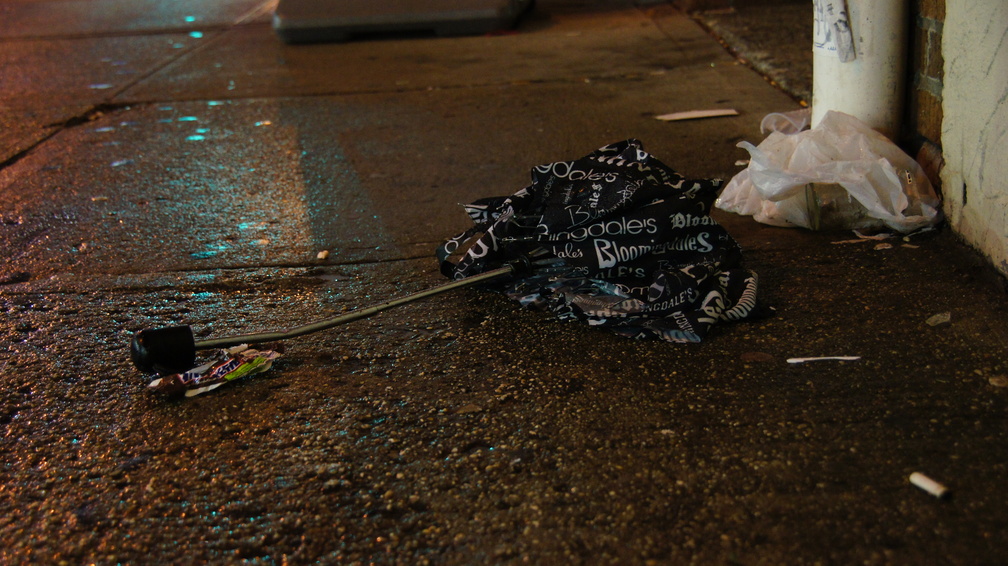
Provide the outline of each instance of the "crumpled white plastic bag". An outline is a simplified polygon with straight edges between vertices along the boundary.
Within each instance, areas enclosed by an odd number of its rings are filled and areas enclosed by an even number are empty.
[[[765,134],[776,131],[785,134],[792,134],[797,133],[809,127],[811,120],[811,107],[789,112],[778,112],[767,114],[762,120],[760,126],[761,133]]]
[[[854,117],[843,113],[830,111],[815,128],[786,134],[779,130],[794,131],[795,122],[801,120],[799,115],[773,115],[773,120],[764,119],[763,125],[776,129],[758,146],[743,141],[737,145],[750,153],[749,166],[732,178],[715,203],[721,210],[752,216],[759,222],[776,226],[813,228],[813,222],[807,201],[807,188],[810,184],[842,186],[851,201],[860,204],[869,223],[862,219],[847,228],[865,228],[872,223],[906,233],[937,223],[941,218],[939,199],[919,164],[884,136]]]

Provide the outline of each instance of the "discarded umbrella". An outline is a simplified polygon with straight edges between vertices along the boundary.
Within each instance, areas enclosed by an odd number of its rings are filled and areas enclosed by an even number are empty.
[[[770,313],[757,305],[757,275],[743,267],[740,245],[709,214],[722,184],[718,179],[687,179],[644,151],[639,141],[633,139],[606,146],[580,159],[538,166],[532,170],[532,184],[511,196],[481,199],[466,207],[475,224],[437,249],[443,272],[449,277],[462,278],[493,268],[515,256],[532,255],[542,267],[509,285],[504,292],[524,305],[549,310],[565,320],[579,320],[635,338],[659,338],[674,342],[700,342],[718,321],[735,321]]]
[[[131,360],[137,368],[146,373],[170,374],[184,372],[194,366],[197,350],[225,349],[243,345],[278,341],[306,335],[367,317],[382,311],[448,291],[508,277],[528,269],[528,261],[522,258],[510,262],[499,268],[467,279],[446,284],[366,308],[354,310],[334,317],[286,330],[232,336],[196,342],[192,329],[187,325],[142,330],[133,337],[131,344]]]
[[[564,320],[579,320],[635,338],[655,337],[674,342],[700,342],[719,321],[736,321],[767,313],[756,304],[757,275],[741,266],[741,248],[709,214],[721,185],[721,180],[687,179],[644,151],[638,140],[629,140],[601,148],[580,159],[534,167],[531,185],[510,196],[485,198],[465,206],[475,225],[441,245],[436,252],[443,273],[455,281],[439,287],[288,330],[196,341],[190,326],[142,330],[132,338],[131,357],[138,370],[165,375],[150,384],[153,389],[203,392],[235,377],[265,370],[276,356],[268,351],[235,349],[219,352],[218,360],[192,370],[198,349],[220,349],[287,339],[327,329],[401,305],[458,288],[509,280],[501,290],[524,306],[545,308]]]

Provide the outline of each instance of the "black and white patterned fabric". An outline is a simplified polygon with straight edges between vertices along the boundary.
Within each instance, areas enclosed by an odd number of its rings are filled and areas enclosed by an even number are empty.
[[[537,166],[532,171],[532,184],[508,197],[490,197],[465,206],[474,227],[444,242],[436,251],[444,275],[457,279],[492,269],[523,255],[533,264],[532,272],[509,284],[502,291],[523,305],[551,311],[564,320],[578,320],[634,338],[658,338],[674,342],[700,342],[717,322],[746,319],[766,312],[757,306],[757,275],[742,267],[741,247],[709,214],[721,186],[721,180],[687,179],[646,152],[639,141],[633,139],[603,147],[580,159]]]

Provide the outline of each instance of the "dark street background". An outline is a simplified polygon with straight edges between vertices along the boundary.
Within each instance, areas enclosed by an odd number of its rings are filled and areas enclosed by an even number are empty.
[[[11,564],[223,563],[582,564],[993,564],[1003,561],[1007,522],[1008,323],[1005,281],[946,229],[880,242],[837,233],[772,228],[723,212],[715,215],[739,242],[776,317],[720,327],[701,345],[632,341],[590,327],[562,323],[480,289],[459,291],[286,343],[284,356],[267,372],[192,399],[157,397],[127,359],[130,337],[143,328],[185,323],[207,338],[299,324],[442,283],[433,248],[469,224],[459,203],[522,189],[534,165],[579,157],[605,144],[630,138],[686,176],[731,178],[748,155],[735,144],[760,141],[759,121],[769,112],[798,109],[811,76],[794,62],[810,59],[802,30],[783,24],[776,42],[721,45],[752,30],[798,19],[790,2],[691,18],[663,2],[540,0],[512,33],[457,37],[381,36],[336,43],[285,45],[273,33],[269,0],[0,1],[0,313],[0,562]],[[663,123],[656,114],[733,107],[739,116]],[[946,484],[953,496],[939,501],[907,481],[915,470]],[[862,359],[789,365],[787,358],[840,355]],[[771,76],[780,89],[753,68],[760,59],[792,73]],[[927,320],[944,312],[950,321],[933,327]]]

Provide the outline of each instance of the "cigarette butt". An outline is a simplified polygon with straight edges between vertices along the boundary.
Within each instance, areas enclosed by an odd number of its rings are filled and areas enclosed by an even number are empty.
[[[934,496],[938,498],[941,498],[948,494],[948,489],[943,485],[919,472],[914,472],[909,477],[909,481],[914,485]]]

